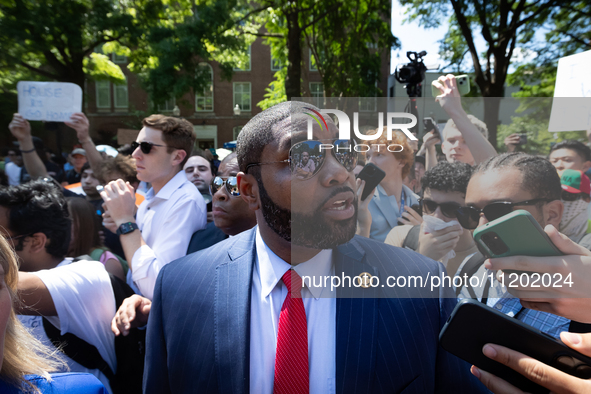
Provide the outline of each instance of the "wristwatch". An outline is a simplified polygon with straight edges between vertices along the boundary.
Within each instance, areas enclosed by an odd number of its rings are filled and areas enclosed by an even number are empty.
[[[135,223],[131,222],[127,222],[120,225],[116,232],[117,235],[124,235],[132,232],[138,229],[138,225]]]

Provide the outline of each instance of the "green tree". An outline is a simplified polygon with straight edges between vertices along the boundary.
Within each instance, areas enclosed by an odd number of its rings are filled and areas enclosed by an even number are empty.
[[[470,54],[475,82],[483,96],[490,98],[485,107],[484,121],[489,126],[489,141],[496,146],[497,142],[497,127],[500,99],[504,94],[504,86],[506,82],[511,61],[517,47],[532,40],[535,31],[546,23],[562,2],[555,0],[503,0],[491,2],[483,0],[400,0],[401,5],[409,6],[409,20],[416,20],[425,27],[435,27],[441,25],[442,16],[449,15],[450,28],[443,40],[440,54],[459,70],[465,69],[466,54]],[[479,31],[487,46],[484,54],[479,53],[476,47],[474,37]]]

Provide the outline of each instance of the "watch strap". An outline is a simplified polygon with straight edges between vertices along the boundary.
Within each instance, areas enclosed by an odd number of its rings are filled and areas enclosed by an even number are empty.
[[[132,232],[138,229],[139,228],[137,224],[132,222],[128,222],[120,225],[116,232],[118,236],[119,235],[124,235]]]

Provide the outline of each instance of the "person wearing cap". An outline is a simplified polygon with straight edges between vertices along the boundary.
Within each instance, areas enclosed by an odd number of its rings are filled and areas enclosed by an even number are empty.
[[[591,234],[587,234],[588,228],[588,218],[587,211],[591,197],[591,183],[589,178],[580,170],[566,169],[560,173],[562,191],[561,200],[564,206],[563,215],[559,227],[559,231],[567,236],[572,240],[590,249],[591,245]]]
[[[79,183],[81,181],[82,169],[83,165],[87,162],[86,155],[86,151],[81,148],[77,148],[72,151],[71,155],[71,162],[74,168],[70,170],[66,173],[65,182],[69,184]]]

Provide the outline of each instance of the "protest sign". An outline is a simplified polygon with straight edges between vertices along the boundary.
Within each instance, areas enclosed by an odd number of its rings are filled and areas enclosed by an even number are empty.
[[[555,90],[549,125],[549,132],[587,130],[591,125],[591,73],[588,72],[591,68],[591,50],[559,59],[556,79]]]
[[[18,111],[26,120],[37,120],[57,122],[61,122],[68,121],[73,113],[82,111],[82,89],[77,85],[72,83],[56,82],[47,82],[19,81],[17,85],[18,97]]]

